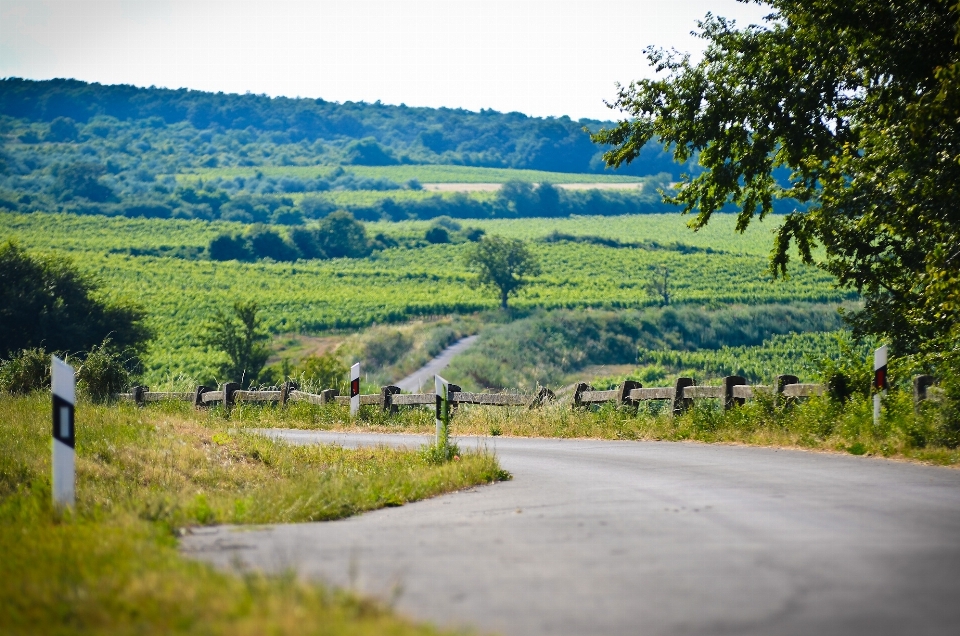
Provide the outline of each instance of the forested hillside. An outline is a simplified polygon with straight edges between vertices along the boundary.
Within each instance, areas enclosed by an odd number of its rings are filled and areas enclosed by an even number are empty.
[[[184,218],[287,224],[322,218],[334,210],[347,210],[359,219],[501,218],[639,214],[677,210],[661,200],[660,190],[668,190],[685,173],[698,173],[696,158],[682,166],[655,144],[649,144],[631,164],[615,171],[603,168],[602,146],[592,143],[587,130],[598,130],[605,122],[559,118],[536,118],[517,113],[426,108],[288,98],[90,84],[74,80],[37,81],[9,78],[0,80],[0,208],[16,212],[48,211],[133,217]],[[423,188],[435,182],[505,184],[501,191]],[[787,214],[798,204],[780,200],[776,210]],[[550,184],[576,184],[574,188],[554,189]],[[592,183],[605,183],[607,188],[582,189]]]
[[[528,117],[519,113],[480,112],[301,99],[89,84],[73,80],[30,81],[13,78],[0,80],[0,209],[136,217],[174,218],[296,224],[343,209],[364,220],[452,217],[463,218],[558,217],[587,214],[614,215],[669,211],[657,192],[675,181],[682,170],[668,155],[652,150],[627,171],[603,171],[599,147],[592,143],[584,127],[597,128],[602,122]],[[420,184],[435,182],[509,184],[500,191],[429,191]],[[619,182],[621,189],[553,189],[552,183]]]
[[[403,163],[453,164],[582,173],[603,172],[602,149],[591,142],[583,128],[598,129],[602,121],[528,117],[520,113],[502,113],[491,110],[472,112],[460,109],[410,107],[348,102],[342,104],[322,100],[213,93],[197,91],[90,84],[75,80],[34,81],[12,78],[0,80],[0,116],[47,124],[63,117],[82,127],[96,120],[101,123],[89,133],[107,138],[118,129],[111,124],[142,122],[153,130],[184,125],[200,135],[193,156],[176,156],[176,167],[207,165],[216,153],[207,147],[213,134],[227,134],[234,142],[230,149],[256,142],[277,146],[298,145],[277,156],[246,156],[239,152],[227,159],[238,165],[274,164],[314,157],[330,162],[363,165],[387,165]],[[682,170],[669,155],[651,146],[622,174],[645,175],[667,172],[677,177]],[[56,141],[73,141],[77,134],[67,126],[50,134]]]

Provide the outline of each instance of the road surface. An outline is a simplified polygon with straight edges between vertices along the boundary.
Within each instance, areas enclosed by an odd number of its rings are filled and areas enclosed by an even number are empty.
[[[869,458],[749,447],[687,443],[488,438],[460,440],[461,448],[481,444],[495,450],[514,480],[339,521],[238,529],[227,527],[200,530],[182,540],[185,553],[228,568],[240,563],[271,571],[294,568],[301,574],[393,601],[399,612],[444,626],[467,626],[508,635],[661,634],[705,635],[960,634],[960,471]],[[336,442],[351,446],[382,443],[416,446],[429,438],[294,431],[273,432],[295,443]]]
[[[455,356],[472,346],[479,336],[473,335],[461,339],[444,349],[441,353],[415,372],[395,384],[403,391],[412,392],[420,392],[421,388],[425,392],[431,393],[435,390],[434,381],[434,376],[444,370],[450,363]]]

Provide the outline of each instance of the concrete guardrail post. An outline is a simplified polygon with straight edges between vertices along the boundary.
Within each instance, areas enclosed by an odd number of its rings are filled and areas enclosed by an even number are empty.
[[[448,383],[448,394],[450,395],[462,392],[462,387],[456,384]],[[450,399],[450,415],[452,416],[456,411],[460,402]]]
[[[337,395],[339,395],[339,389],[325,389],[320,392],[320,401],[321,405],[328,404],[334,402]]]
[[[399,387],[392,385],[389,385],[381,387],[381,407],[383,411],[391,413],[398,413],[398,407],[393,404],[392,396],[400,393],[402,391]]]
[[[672,413],[676,416],[681,415],[687,411],[692,405],[692,399],[684,397],[684,389],[695,384],[693,379],[688,377],[678,377],[674,386],[674,396],[672,402]]]
[[[294,382],[288,380],[282,384],[280,391],[280,402],[281,406],[286,406],[290,396],[290,393],[299,389],[299,386]]]
[[[919,410],[921,402],[928,399],[928,389],[936,384],[935,378],[931,375],[918,375],[913,377],[913,389],[915,410]]]
[[[642,388],[642,384],[640,382],[632,380],[625,380],[618,388],[619,392],[618,403],[619,406],[631,406],[635,408],[639,406],[639,401],[631,400],[630,395],[632,390]]]
[[[201,408],[204,404],[202,398],[203,394],[210,390],[209,388],[203,385],[198,385],[195,390],[194,394],[193,403],[195,408]]]
[[[240,389],[240,384],[229,382],[223,385],[223,399],[222,404],[224,409],[228,409],[235,404],[234,393]]]
[[[722,378],[723,394],[723,406],[724,410],[728,410],[735,406],[741,406],[745,404],[745,399],[733,397],[733,386],[746,385],[747,383],[746,379],[741,376],[733,375]]]
[[[546,387],[539,386],[536,394],[527,407],[532,410],[541,406],[547,401],[555,400],[556,396],[551,390]]]
[[[590,385],[586,383],[581,382],[576,385],[573,396],[572,407],[575,408],[580,408],[584,406],[581,401],[581,397],[583,393],[588,391],[592,391],[593,389]]]
[[[781,374],[776,377],[775,383],[774,404],[775,407],[781,407],[791,402],[792,400],[783,396],[784,387],[794,384],[799,384],[799,379],[797,376],[789,374]]]

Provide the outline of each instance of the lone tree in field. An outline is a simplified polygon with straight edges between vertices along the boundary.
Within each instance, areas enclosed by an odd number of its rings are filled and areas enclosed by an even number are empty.
[[[269,351],[262,343],[268,339],[266,333],[262,331],[262,320],[258,316],[258,304],[254,301],[246,302],[238,301],[233,304],[232,316],[218,309],[211,321],[207,323],[202,340],[205,344],[215,348],[227,355],[228,361],[220,365],[219,371],[225,381],[238,381],[248,386],[254,382],[260,374],[269,356]]]
[[[508,297],[530,282],[524,276],[538,276],[541,272],[536,256],[530,252],[523,241],[516,239],[509,239],[498,236],[486,236],[470,247],[465,256],[465,264],[478,275],[476,281],[478,285],[496,288],[499,292],[501,309],[508,309]]]
[[[647,284],[646,289],[647,293],[658,301],[662,306],[666,306],[670,304],[671,297],[669,285],[669,269],[664,265],[658,265],[652,269],[650,279]]]
[[[785,274],[794,245],[802,260],[811,264],[822,245],[819,266],[836,276],[839,285],[859,290],[866,304],[851,317],[856,335],[874,334],[888,340],[899,353],[927,353],[932,361],[953,350],[955,368],[960,367],[960,181],[960,49],[956,35],[960,6],[953,0],[768,0],[769,12],[762,25],[743,27],[709,14],[699,25],[699,36],[708,44],[701,60],[651,48],[646,53],[658,76],[622,87],[613,106],[630,116],[615,127],[595,134],[594,141],[612,146],[603,157],[614,168],[637,158],[643,146],[652,140],[665,146],[681,164],[696,157],[705,171],[685,177],[675,195],[664,198],[697,215],[690,225],[700,229],[727,203],[739,207],[738,231],[771,213],[775,199],[794,199],[807,207],[784,217],[777,231],[770,262],[774,275]],[[778,174],[789,174],[788,184]]]

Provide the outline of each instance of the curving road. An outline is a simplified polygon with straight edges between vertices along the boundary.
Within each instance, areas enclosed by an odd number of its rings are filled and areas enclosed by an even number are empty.
[[[733,446],[678,443],[491,438],[460,440],[461,447],[482,444],[494,449],[514,480],[339,521],[243,529],[224,527],[199,531],[183,539],[184,552],[227,568],[239,562],[272,571],[292,567],[302,574],[394,601],[401,613],[447,626],[464,625],[505,634],[698,634],[817,635],[842,634],[956,634],[960,629],[960,471],[869,458]],[[294,443],[336,442],[351,446],[377,443],[416,445],[428,438],[293,431],[270,431]]]

